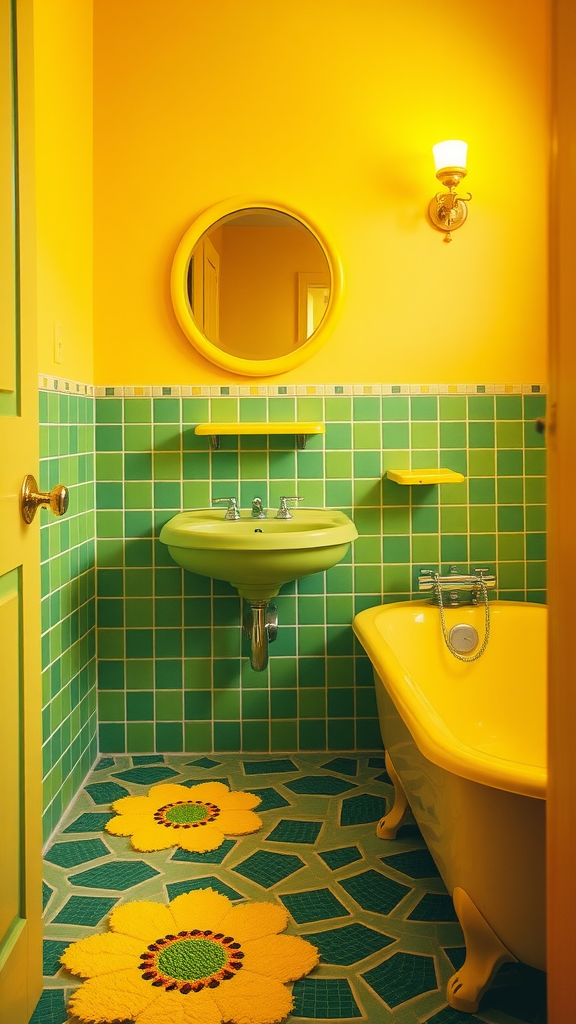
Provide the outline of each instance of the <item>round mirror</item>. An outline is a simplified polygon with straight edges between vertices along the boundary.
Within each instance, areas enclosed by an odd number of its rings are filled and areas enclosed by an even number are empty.
[[[204,356],[217,365],[243,375],[262,376],[283,373],[305,361],[323,345],[334,322],[342,290],[342,276],[340,264],[331,247],[316,227],[288,207],[260,200],[232,199],[213,207],[198,218],[184,235],[174,259],[171,282],[173,304],[179,323],[189,340]]]

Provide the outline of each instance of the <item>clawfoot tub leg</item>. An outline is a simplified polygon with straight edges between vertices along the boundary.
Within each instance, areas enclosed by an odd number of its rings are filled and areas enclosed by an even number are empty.
[[[386,839],[395,839],[398,830],[408,812],[409,808],[407,799],[401,783],[390,758],[387,751],[385,754],[385,762],[386,768],[394,787],[394,803],[390,811],[379,821],[376,831],[379,838]]]
[[[465,891],[456,886],[453,893],[454,906],[464,934],[466,949],[466,959],[463,967],[451,977],[447,986],[447,998],[449,1005],[458,1010],[471,1013],[477,1010],[481,997],[490,985],[499,967],[506,962],[516,962],[516,958],[503,945]]]

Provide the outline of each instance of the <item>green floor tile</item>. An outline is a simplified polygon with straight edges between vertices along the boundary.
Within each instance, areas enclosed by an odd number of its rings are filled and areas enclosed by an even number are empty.
[[[42,894],[43,910],[45,910],[47,906],[54,891],[44,880],[42,886]]]
[[[378,871],[369,870],[339,882],[343,889],[365,910],[386,915],[390,913],[411,890],[410,888],[389,878]]]
[[[166,885],[168,893],[169,900],[173,900],[179,895],[183,893],[199,889],[210,888],[226,896],[233,901],[245,898],[243,894],[237,891],[217,877],[213,876],[196,878],[181,882],[170,883]]]
[[[63,830],[63,834],[102,831],[106,823],[110,820],[113,815],[109,813],[96,813],[85,812]]]
[[[89,926],[93,926],[99,923],[106,914],[108,914],[118,900],[114,898],[81,896],[72,895],[53,920],[53,923],[70,924]]]
[[[383,797],[370,794],[363,794],[356,796],[344,799],[342,803],[342,810],[340,820],[342,826],[356,825],[371,822],[377,821],[386,814],[386,801]]]
[[[349,915],[350,913],[329,888],[321,888],[279,896],[294,919],[298,924],[331,919]]]
[[[380,858],[383,863],[413,878],[427,878],[439,876],[439,873],[435,863],[429,851],[425,849],[419,849],[417,850],[395,854]]]
[[[331,870],[336,870],[363,858],[357,846],[349,846],[328,851],[322,852],[318,854]]]
[[[424,896],[408,916],[408,920],[421,921],[458,921],[452,899],[449,895],[430,893]]]
[[[351,790],[356,788],[355,784],[338,779],[333,776],[303,776],[284,785],[293,792],[302,795],[317,795],[334,796]]]
[[[218,849],[204,853],[195,853],[178,848],[171,857],[172,861],[205,864],[221,864],[225,858],[237,844],[235,840],[225,840]]]
[[[111,852],[101,839],[92,839],[69,842],[62,842],[54,844],[44,855],[44,859],[50,863],[66,868],[70,868],[107,855]]]
[[[307,940],[317,946],[323,963],[344,966],[349,966],[362,960],[383,948],[394,942],[394,938],[358,923],[354,923],[343,927],[306,935]]]
[[[322,765],[324,769],[329,770],[350,776],[356,776],[358,768],[358,761],[355,759],[343,757],[338,757]]]
[[[70,883],[78,887],[84,887],[92,889],[111,889],[124,891],[137,885],[159,874],[159,872],[143,861],[135,860],[113,861],[91,869],[69,876]]]
[[[322,821],[307,821],[288,819],[282,819],[265,839],[266,842],[273,842],[315,844],[322,827]]]
[[[250,788],[250,792],[260,797],[261,802],[256,809],[257,813],[286,806],[290,806],[289,801],[284,798],[274,787],[268,787],[263,789]]]
[[[233,870],[267,889],[290,876],[305,866],[304,862],[299,856],[275,853],[263,850],[259,850],[246,860],[236,866]]]
[[[165,759],[163,755],[134,755],[132,758],[133,765],[136,766],[164,763]]]
[[[129,795],[129,791],[125,788],[114,782],[105,782],[101,783],[91,784],[85,787],[95,804],[109,804],[123,797]]]
[[[296,1018],[307,1018],[319,1020],[334,1020],[346,1018],[359,1018],[363,1015],[355,1000],[348,979],[322,979],[309,977],[295,983],[293,990],[295,1004],[293,1014]]]
[[[291,759],[278,759],[274,760],[249,762],[243,761],[244,771],[246,775],[271,774],[294,772],[298,771],[297,767]]]
[[[189,762],[186,762],[186,766],[190,766],[201,767],[207,769],[220,765],[222,763],[207,757],[203,757]]]
[[[33,1014],[30,1020],[30,1024],[66,1024],[68,1016],[65,1006],[65,994],[63,989],[46,989],[42,994]]]
[[[60,956],[70,943],[69,940],[45,940],[43,942],[43,976],[52,976],[56,975],[62,966],[60,962]]]
[[[159,767],[142,768],[134,768],[121,772],[114,773],[116,778],[120,778],[124,781],[136,783],[143,786],[151,786],[165,780],[176,777],[178,773],[167,766]]]
[[[416,955],[410,953],[398,952],[378,966],[362,975],[367,984],[382,998],[387,1005],[393,1008],[416,996],[438,988],[433,957]]]

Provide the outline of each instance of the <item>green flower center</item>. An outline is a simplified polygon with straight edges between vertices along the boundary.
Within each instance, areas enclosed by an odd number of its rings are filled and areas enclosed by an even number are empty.
[[[227,954],[225,948],[218,942],[208,939],[199,939],[184,939],[172,943],[160,952],[157,961],[157,968],[166,976],[181,981],[196,981],[210,977],[219,971],[227,963]]]
[[[206,819],[209,815],[209,811],[205,806],[192,803],[183,803],[172,806],[165,814],[165,820],[172,823],[179,824],[186,824],[195,823]]]

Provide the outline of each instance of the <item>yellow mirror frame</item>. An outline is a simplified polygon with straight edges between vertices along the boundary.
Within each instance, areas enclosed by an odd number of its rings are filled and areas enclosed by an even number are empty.
[[[288,205],[256,197],[241,196],[229,198],[209,208],[196,219],[184,235],[176,251],[171,272],[171,294],[173,306],[179,325],[190,342],[208,361],[222,368],[243,376],[261,377],[286,373],[315,355],[326,342],[335,325],[340,311],[343,287],[343,275],[340,261],[334,249],[322,231],[306,217]],[[312,233],[324,251],[329,267],[331,278],[331,287],[328,307],[320,325],[307,341],[292,352],[272,359],[254,360],[236,356],[223,351],[206,337],[196,324],[187,299],[187,275],[190,256],[201,237],[215,223],[228,215],[242,210],[254,208],[268,209],[286,214],[297,220]]]

